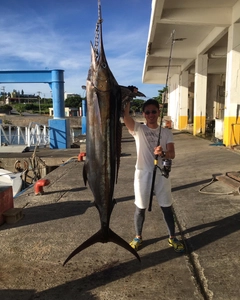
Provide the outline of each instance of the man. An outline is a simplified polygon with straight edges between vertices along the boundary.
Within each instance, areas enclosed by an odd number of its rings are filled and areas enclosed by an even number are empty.
[[[136,207],[134,215],[134,222],[136,233],[135,237],[130,244],[136,251],[142,243],[142,231],[145,218],[145,211],[148,206],[150,197],[155,155],[159,155],[158,164],[162,168],[162,158],[169,159],[174,159],[175,155],[175,151],[172,132],[167,128],[161,128],[161,132],[160,145],[157,145],[159,133],[158,117],[160,116],[159,103],[153,99],[148,99],[143,105],[143,115],[146,120],[146,124],[141,124],[133,120],[129,113],[130,107],[130,101],[126,106],[124,112],[124,122],[129,131],[135,139],[136,145],[137,157],[134,181],[135,203]],[[170,179],[163,176],[160,171],[157,171],[156,176],[154,190],[158,202],[161,208],[168,228],[169,234],[168,244],[173,247],[176,252],[184,252],[184,245],[175,237],[175,225],[172,207],[171,184]]]

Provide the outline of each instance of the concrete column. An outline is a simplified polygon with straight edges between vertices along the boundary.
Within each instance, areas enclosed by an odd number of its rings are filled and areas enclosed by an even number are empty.
[[[240,144],[240,24],[234,24],[229,27],[228,36],[227,64],[226,71],[225,109],[224,122],[224,126],[223,143],[227,146],[232,146]]]
[[[224,110],[225,102],[225,92],[224,94],[225,88],[225,74],[208,74],[207,87],[207,96],[206,115],[208,119],[208,120],[219,119],[223,119]]]
[[[179,102],[180,106],[179,107],[179,113],[178,128],[179,130],[186,129],[188,124],[188,73],[189,72],[185,71],[181,73],[180,78],[180,86],[179,91],[180,89]]]
[[[179,103],[179,74],[175,74],[171,77],[170,82],[170,84],[168,88],[169,92],[168,97],[169,95],[168,104],[168,115],[170,116],[173,123],[173,128],[178,129],[178,121]]]
[[[193,124],[194,108],[194,76],[195,78],[194,74],[189,73],[188,76],[188,124]]]
[[[205,134],[206,122],[206,106],[207,84],[207,75],[208,59],[207,55],[199,55],[196,60],[195,65],[195,76],[194,97],[194,116],[193,135],[196,135],[200,133]]]

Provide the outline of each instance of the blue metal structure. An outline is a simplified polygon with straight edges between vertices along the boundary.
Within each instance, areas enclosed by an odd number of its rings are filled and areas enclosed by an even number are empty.
[[[82,101],[82,116],[81,121],[82,119],[81,123],[82,127],[82,135],[86,135],[86,101],[84,98]]]
[[[48,83],[52,91],[53,101],[53,112],[54,118],[49,120],[50,148],[55,149],[65,149],[70,147],[70,128],[69,123],[67,119],[65,119],[64,96],[64,71],[56,69],[57,70],[28,70],[6,71],[0,71],[0,83]]]

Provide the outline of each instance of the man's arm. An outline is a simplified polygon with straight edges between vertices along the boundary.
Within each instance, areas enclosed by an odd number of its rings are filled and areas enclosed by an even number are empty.
[[[128,102],[125,107],[123,119],[125,124],[129,131],[134,131],[135,122],[130,115],[129,110],[130,112],[130,102]]]
[[[163,154],[163,151],[162,146],[158,146],[154,148],[154,154],[157,155],[161,156],[162,157],[164,156],[165,159],[174,159],[175,157],[175,150],[174,143],[168,143],[166,146],[167,152],[166,150]],[[164,153],[165,155],[165,156],[163,155]]]
[[[174,159],[175,157],[175,148],[174,143],[168,143],[166,146],[167,149],[166,154],[166,159]]]

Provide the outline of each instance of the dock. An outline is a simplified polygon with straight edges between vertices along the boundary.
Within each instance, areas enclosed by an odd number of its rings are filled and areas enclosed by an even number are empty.
[[[93,245],[77,255],[63,267],[63,263],[71,252],[100,228],[99,214],[93,202],[93,196],[89,187],[84,185],[82,176],[83,162],[74,158],[68,161],[67,157],[74,157],[80,149],[66,149],[67,155],[59,151],[58,159],[66,162],[47,175],[50,184],[44,188],[44,195],[35,196],[33,186],[14,199],[14,207],[22,209],[23,216],[14,224],[3,223],[0,227],[1,250],[0,255],[0,299],[9,300],[21,299],[56,300],[76,299],[80,300],[137,299],[166,300],[239,299],[239,267],[240,194],[232,193],[236,189],[214,178],[212,174],[222,174],[233,173],[237,179],[240,169],[240,158],[239,153],[223,146],[213,147],[210,141],[182,132],[174,130],[176,157],[173,161],[171,174],[173,203],[176,219],[177,237],[184,242],[186,249],[184,254],[175,253],[167,242],[168,235],[161,210],[154,197],[152,212],[147,212],[143,233],[143,244],[138,253],[141,259],[141,263],[129,252],[112,243]],[[122,152],[118,182],[115,187],[116,204],[111,217],[110,228],[127,241],[131,241],[134,236],[134,200],[133,181],[136,152],[134,140],[124,127],[122,142]],[[48,157],[47,150],[39,150],[40,157]]]

